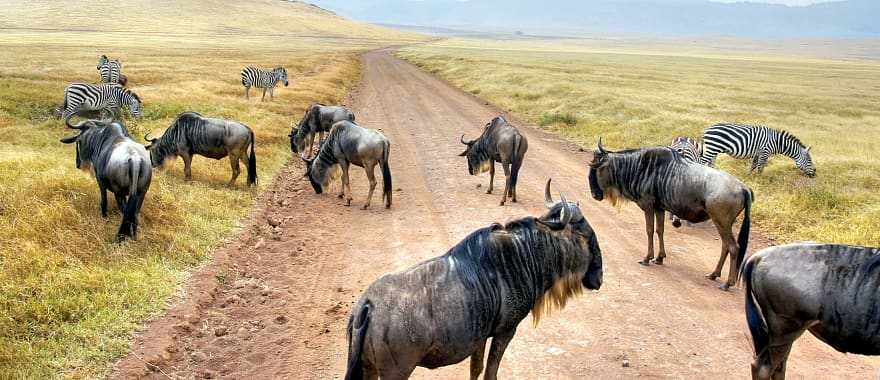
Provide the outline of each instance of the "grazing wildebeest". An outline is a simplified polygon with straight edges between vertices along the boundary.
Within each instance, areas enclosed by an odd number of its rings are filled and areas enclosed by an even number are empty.
[[[137,237],[138,215],[151,181],[152,170],[149,157],[143,146],[133,141],[125,127],[119,122],[87,120],[69,127],[80,130],[78,134],[61,140],[65,144],[76,143],[76,167],[85,171],[92,169],[101,192],[101,215],[107,217],[107,190],[114,193],[117,204],[123,215],[122,222],[117,235],[118,241]]]
[[[492,193],[495,173],[494,163],[498,161],[502,165],[506,178],[504,193],[500,205],[504,205],[508,197],[511,197],[513,202],[517,202],[516,188],[518,176],[528,145],[527,139],[513,126],[508,123],[502,116],[498,116],[486,125],[480,137],[474,140],[466,142],[463,134],[460,140],[468,148],[459,155],[467,157],[469,174],[476,175],[489,171],[490,179],[487,195]]]
[[[644,211],[648,241],[648,254],[640,263],[648,266],[654,257],[653,235],[656,221],[659,250],[655,263],[662,264],[666,255],[663,237],[664,211],[669,211],[683,219],[695,223],[711,219],[719,232],[722,242],[722,252],[715,270],[706,276],[713,280],[719,277],[726,258],[730,254],[728,281],[720,287],[725,290],[736,283],[738,269],[746,252],[750,227],[750,211],[753,197],[750,189],[734,177],[718,170],[686,160],[667,147],[645,148],[613,152],[604,150],[601,140],[590,164],[589,183],[593,198],[600,201],[607,197],[614,205],[622,198],[635,202]],[[733,234],[733,225],[737,217],[744,209],[744,220],[737,240]]]
[[[302,119],[296,127],[292,128],[290,135],[291,146],[291,150],[296,153],[300,153],[302,157],[308,157],[312,152],[316,133],[319,134],[319,145],[323,141],[325,132],[329,132],[330,128],[337,122],[347,120],[351,122],[355,122],[355,117],[353,112],[341,106],[328,106],[321,104],[312,104],[306,111]],[[308,139],[308,150],[306,150],[306,142]]]
[[[752,159],[751,171],[761,173],[772,155],[782,154],[792,159],[805,176],[812,177],[816,176],[816,170],[811,157],[810,148],[802,143],[798,138],[786,131],[763,126],[724,123],[711,126],[704,131],[703,140],[704,148],[700,163],[713,167],[718,154],[725,153],[737,159]]]
[[[752,367],[752,378],[756,380],[781,380],[785,378],[786,363],[793,343],[807,330],[839,352],[867,355],[880,355],[880,248],[811,243],[802,243],[767,248],[752,255],[743,267],[743,280],[745,289],[747,322],[753,339],[756,357]]]
[[[317,194],[321,194],[331,181],[337,177],[340,167],[342,172],[342,188],[339,198],[346,197],[346,206],[350,206],[352,200],[349,173],[349,169],[352,164],[364,168],[370,184],[369,192],[363,209],[368,209],[377,183],[374,174],[375,165],[380,165],[383,177],[383,196],[386,208],[390,208],[392,203],[392,179],[389,164],[390,144],[386,137],[379,131],[363,128],[349,121],[345,120],[333,125],[326,140],[321,146],[315,158],[311,159],[301,158],[305,161],[307,170],[305,174]]]
[[[700,144],[695,140],[689,137],[681,136],[674,138],[670,144],[669,147],[680,154],[683,158],[693,162],[699,162],[702,153],[701,152]],[[680,218],[671,213],[670,212],[669,217],[672,223],[673,227],[678,228],[682,225]]]
[[[531,312],[536,324],[547,311],[563,308],[569,299],[587,289],[598,290],[602,283],[602,257],[596,235],[576,204],[563,200],[555,204],[549,196],[549,181],[544,195],[549,211],[539,218],[528,217],[476,230],[442,256],[425,261],[405,271],[383,276],[368,287],[352,310],[347,329],[349,354],[346,379],[406,379],[418,365],[430,369],[454,364],[470,357],[470,379],[477,379],[482,371],[486,342],[492,337],[484,379],[496,379],[501,359],[519,324]]]
[[[232,171],[232,176],[229,182],[230,187],[234,184],[240,172],[239,161],[247,167],[247,185],[256,185],[257,176],[254,133],[250,128],[238,122],[215,118],[207,118],[195,112],[185,112],[180,114],[160,138],[150,139],[147,134],[144,138],[151,144],[146,148],[150,151],[153,167],[160,167],[166,160],[179,156],[183,159],[185,166],[185,175],[187,180],[192,180],[191,165],[193,155],[199,155],[218,160],[229,156]],[[248,147],[250,147],[250,153],[248,157]]]

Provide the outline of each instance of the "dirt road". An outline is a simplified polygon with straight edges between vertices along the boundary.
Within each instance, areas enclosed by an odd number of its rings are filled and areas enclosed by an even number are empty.
[[[500,194],[485,195],[487,176],[469,177],[458,140],[462,132],[472,137],[500,111],[381,51],[364,55],[364,78],[349,102],[362,126],[381,129],[392,142],[391,159],[395,190],[393,207],[386,211],[377,197],[371,210],[360,210],[367,190],[363,171],[352,170],[354,204],[347,208],[333,194],[316,195],[302,178],[301,162],[292,162],[262,197],[242,233],[216,252],[215,260],[196,273],[175,305],[164,315],[149,323],[135,340],[132,353],[117,364],[111,378],[222,377],[244,379],[332,379],[344,375],[346,351],[345,324],[352,303],[367,285],[386,272],[400,270],[444,252],[469,232],[490,223],[543,212],[542,191],[546,179],[552,176],[554,189],[577,201],[600,238],[605,264],[605,281],[601,291],[588,293],[534,326],[526,319],[503,359],[500,374],[503,378],[531,379],[594,378],[748,378],[751,353],[743,313],[741,288],[724,293],[702,275],[713,267],[721,247],[713,229],[707,227],[667,229],[668,260],[665,266],[642,267],[636,263],[646,249],[642,214],[632,204],[617,209],[590,199],[586,185],[588,153],[579,152],[577,147],[530,127],[522,127],[530,142],[518,189],[519,203],[498,207]],[[797,342],[789,366],[790,378],[877,378],[878,361],[836,353],[809,335]],[[414,378],[464,378],[468,372],[466,363],[433,371],[417,369]],[[756,234],[751,247],[762,248],[761,236]],[[503,177],[495,181],[503,189]]]

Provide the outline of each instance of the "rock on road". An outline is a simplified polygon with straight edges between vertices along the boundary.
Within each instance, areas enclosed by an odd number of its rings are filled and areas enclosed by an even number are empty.
[[[111,379],[147,378],[330,379],[343,377],[347,352],[345,327],[351,306],[366,286],[386,272],[401,270],[434,256],[440,255],[474,229],[519,217],[543,213],[543,185],[552,176],[554,199],[561,193],[578,202],[599,237],[605,263],[605,280],[601,291],[589,292],[569,303],[565,310],[552,312],[536,327],[524,319],[502,362],[499,377],[522,379],[630,378],[741,379],[750,377],[751,347],[744,318],[742,289],[724,292],[702,275],[712,270],[721,248],[713,227],[667,228],[667,265],[646,267],[636,264],[647,248],[642,214],[633,204],[617,208],[592,200],[585,181],[590,154],[579,152],[578,147],[509,117],[530,140],[518,187],[519,202],[498,207],[504,179],[501,169],[494,195],[485,194],[488,176],[469,177],[458,136],[463,133],[473,139],[498,110],[382,50],[363,55],[364,75],[349,103],[362,127],[381,129],[391,142],[391,165],[394,181],[394,207],[383,209],[379,190],[370,210],[361,210],[368,184],[361,168],[352,168],[353,207],[345,207],[334,191],[317,196],[303,178],[300,160],[293,160],[261,197],[241,233],[215,252],[213,261],[195,272],[178,299],[165,314],[148,323],[136,336],[131,353],[115,364]],[[789,378],[876,378],[879,360],[837,353],[808,334],[796,344],[788,366]],[[436,370],[417,369],[413,378],[466,378],[469,362]],[[758,234],[753,234],[750,253],[765,245]]]

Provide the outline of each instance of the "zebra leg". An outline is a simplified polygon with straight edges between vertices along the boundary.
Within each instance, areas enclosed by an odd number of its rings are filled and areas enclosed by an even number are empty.
[[[375,178],[374,170],[376,163],[374,160],[373,162],[365,163],[364,167],[369,183],[369,190],[366,202],[363,207],[364,210],[368,209],[371,203],[371,201],[377,182]]]
[[[230,187],[234,185],[240,173],[240,168],[239,164],[240,158],[232,154],[230,154],[229,158],[232,171],[232,176],[228,184]]]
[[[249,90],[250,86],[244,86],[245,94],[246,99],[249,99]]]
[[[490,179],[488,189],[486,193],[487,194],[491,194],[493,190],[495,171],[495,165],[494,167],[495,162],[491,161],[489,172],[490,174]]]
[[[652,206],[647,208],[643,209],[645,214],[646,230],[648,241],[648,252],[644,259],[639,262],[641,265],[648,266],[651,262],[654,257],[654,237],[653,239],[654,231],[654,220],[655,216],[654,211]]]
[[[766,166],[769,160],[769,156],[770,156],[769,152],[763,151],[760,155],[757,160],[754,166],[754,170],[759,174],[761,174]]]
[[[265,101],[265,98],[267,90],[265,87],[263,90],[261,101]]]
[[[665,222],[664,217],[665,211],[661,210],[655,210],[655,216],[656,232],[658,239],[659,247],[659,251],[657,256],[654,262],[658,265],[663,265],[663,262],[666,256],[664,240],[664,232]]]

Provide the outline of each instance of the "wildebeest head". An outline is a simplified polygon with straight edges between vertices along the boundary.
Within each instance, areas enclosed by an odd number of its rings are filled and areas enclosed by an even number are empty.
[[[811,178],[816,176],[816,169],[812,160],[810,151],[812,147],[802,147],[796,160],[796,164],[799,169],[807,176]]]
[[[88,170],[91,164],[91,162],[102,148],[106,136],[127,136],[128,132],[120,122],[111,120],[85,120],[76,125],[68,125],[68,128],[77,129],[78,133],[73,136],[63,138],[59,141],[66,144],[76,143],[76,168],[84,170]],[[113,126],[117,127],[112,130],[105,128]]]
[[[282,67],[278,67],[274,69],[273,70],[279,81],[283,82],[286,88],[289,84],[288,79],[288,75],[286,69]]]
[[[289,136],[291,143],[291,150],[295,153],[303,153],[306,149],[306,142],[309,132],[313,132],[318,130],[320,126],[320,113],[317,108],[319,106],[312,104],[305,112],[304,116],[296,127],[293,127]]]
[[[464,135],[462,135],[460,140],[462,144],[466,145],[466,149],[458,156],[466,157],[468,162],[468,171],[470,175],[477,175],[489,170],[489,166],[491,163],[491,157],[488,156],[481,145],[481,141],[482,137],[474,140],[468,141],[464,141]]]
[[[322,194],[323,190],[324,184],[318,181],[315,177],[315,171],[313,168],[313,164],[316,159],[317,158],[309,159],[302,157],[301,158],[304,162],[306,167],[306,171],[304,176],[308,178],[316,194]]]
[[[593,159],[590,164],[589,179],[590,188],[593,198],[599,201],[603,200],[605,196],[605,191],[603,190],[607,184],[611,182],[611,171],[608,167],[608,156],[612,153],[604,149],[600,137],[597,149],[593,154]]]
[[[102,66],[110,61],[106,55],[102,55],[99,59],[97,64],[96,69],[101,69],[101,65]]]
[[[545,205],[548,209],[547,213],[537,219],[539,223],[547,227],[555,233],[564,234],[570,234],[569,238],[574,242],[574,247],[578,250],[577,254],[586,259],[583,276],[580,280],[583,287],[592,290],[598,290],[602,284],[603,275],[601,251],[599,247],[597,238],[595,233],[582,213],[577,203],[567,201],[562,196],[559,202],[554,202],[550,192],[551,179],[548,179],[545,189]]]
[[[163,154],[154,154],[154,147],[156,147],[159,142],[159,138],[150,138],[150,133],[149,132],[144,135],[144,140],[149,143],[145,147],[149,152],[152,165],[154,168],[162,166],[167,156]]]

